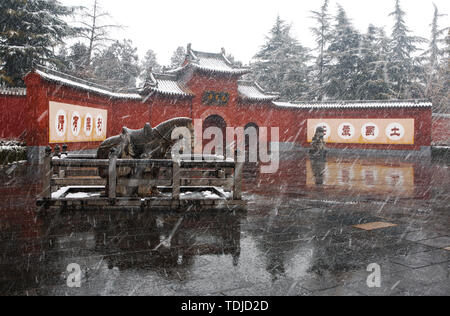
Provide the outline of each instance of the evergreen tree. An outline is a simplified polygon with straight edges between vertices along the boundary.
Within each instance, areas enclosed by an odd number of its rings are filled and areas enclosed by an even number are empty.
[[[88,79],[93,79],[93,75],[91,67],[88,64],[89,57],[88,56],[88,46],[81,42],[77,42],[68,49],[64,46],[62,47],[58,56],[60,60],[60,62],[56,69],[60,71],[78,77]]]
[[[180,46],[173,52],[173,54],[171,58],[171,63],[170,68],[174,69],[182,66],[183,62],[185,61],[186,55],[186,50],[184,47]]]
[[[142,72],[141,76],[140,76],[143,81],[149,76],[150,72],[161,72],[162,68],[158,62],[156,54],[152,49],[148,50],[141,65]]]
[[[109,31],[113,28],[121,28],[120,25],[105,23],[110,18],[110,14],[102,9],[99,0],[94,0],[93,5],[91,9],[81,14],[84,21],[80,22],[83,26],[82,30],[79,34],[79,37],[84,38],[87,42],[88,52],[87,50],[86,60],[82,62],[88,67],[90,66],[93,58],[96,53],[100,53],[101,49],[105,48],[105,43],[109,42],[110,43],[115,41],[109,37]]]
[[[133,47],[131,40],[124,40],[121,42],[115,42],[101,53],[94,58],[93,63],[94,73],[96,80],[100,80],[105,85],[118,90],[124,90],[136,87],[136,82],[140,72],[139,61],[137,53],[137,48]]]
[[[315,39],[317,45],[316,50],[317,54],[316,59],[316,63],[313,75],[313,85],[311,88],[311,97],[316,98],[314,99],[322,100],[324,96],[324,86],[323,86],[326,68],[327,67],[326,52],[327,47],[330,39],[331,23],[330,25],[331,18],[328,12],[329,0],[324,0],[322,7],[321,5],[320,11],[311,11],[312,16],[311,18],[316,22],[317,26],[312,28],[311,29]]]
[[[338,6],[338,12],[336,18],[336,22],[327,52],[330,61],[329,70],[326,75],[326,82],[324,82],[324,88],[327,96],[333,99],[344,100],[348,100],[359,99],[359,87],[361,84],[362,63],[360,46],[361,36],[354,28],[347,16],[345,10],[340,6]]]
[[[361,53],[360,83],[357,94],[357,98],[363,100],[371,100],[388,99],[390,96],[389,84],[387,76],[388,45],[389,39],[387,38],[383,29],[370,25],[368,28],[367,32],[363,37],[360,51]]]
[[[278,16],[275,24],[266,38],[267,42],[262,47],[260,51],[254,57],[255,61],[252,66],[254,70],[253,76],[266,90],[280,92],[283,99],[292,100],[304,98],[308,89],[308,69],[307,64],[310,59],[308,50],[299,44],[290,34],[290,27]]]
[[[450,28],[447,33],[446,42],[447,45],[446,48],[442,64],[443,64],[441,73],[442,73],[442,82],[444,83],[443,88],[441,93],[442,97],[441,104],[442,104],[442,108],[446,113],[450,113]]]
[[[431,92],[431,98],[433,102],[435,112],[441,112],[449,114],[450,112],[450,29],[449,29],[445,40],[446,44],[446,47],[443,51],[443,56],[440,64],[438,69],[439,69],[437,76],[436,84],[432,87],[433,89]]]
[[[431,37],[429,41],[429,45],[428,49],[424,54],[427,58],[427,63],[426,70],[427,68],[426,89],[426,96],[433,99],[434,95],[433,94],[438,90],[441,83],[438,78],[440,71],[440,64],[442,57],[443,59],[444,50],[440,48],[440,43],[445,41],[442,38],[448,28],[440,29],[439,24],[439,18],[445,16],[445,15],[439,13],[438,9],[436,5],[434,5],[434,13],[432,23],[430,24],[431,30]]]
[[[64,39],[69,36],[74,35],[75,30],[62,19],[74,13],[75,8],[61,5],[57,0],[2,0],[0,6],[0,56],[1,66],[0,81],[12,86],[18,86],[23,85],[22,77],[31,70],[34,62],[50,66],[54,66],[58,64],[58,59],[54,51],[56,46],[63,43]]]
[[[420,59],[415,57],[415,53],[420,49],[415,45],[425,41],[424,39],[409,35],[410,31],[406,26],[404,18],[406,14],[400,7],[400,1],[396,0],[395,5],[395,10],[389,15],[394,17],[394,25],[391,38],[391,49],[389,69],[389,74],[392,85],[392,89],[396,98],[404,98],[421,97],[423,94],[423,88],[419,83],[419,75],[422,71],[420,65]]]

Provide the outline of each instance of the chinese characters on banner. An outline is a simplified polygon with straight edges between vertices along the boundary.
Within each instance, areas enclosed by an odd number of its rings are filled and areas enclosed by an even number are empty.
[[[308,142],[311,142],[316,130],[319,126],[323,127],[325,131],[324,140],[329,143],[349,143],[372,144],[403,144],[414,145],[414,133],[415,123],[414,119],[308,119],[308,134],[307,136]]]
[[[49,142],[52,143],[88,142],[95,141],[102,141],[106,139],[107,123],[107,110],[73,105],[55,102],[51,101],[49,105],[49,118],[50,124],[49,133]]]

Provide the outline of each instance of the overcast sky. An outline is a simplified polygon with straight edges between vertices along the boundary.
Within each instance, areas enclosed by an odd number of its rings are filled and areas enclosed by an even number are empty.
[[[274,24],[277,15],[292,25],[292,34],[304,45],[312,48],[314,44],[309,28],[313,25],[309,11],[319,9],[323,1],[319,0],[188,0],[100,0],[103,9],[109,12],[116,23],[126,26],[122,31],[114,30],[110,36],[118,39],[129,38],[139,50],[139,54],[142,58],[148,49],[155,50],[160,64],[168,64],[173,51],[179,46],[185,46],[190,42],[195,50],[218,52],[223,47],[240,61],[248,63],[265,41],[265,36]],[[336,10],[336,3],[340,3],[357,28],[364,31],[370,23],[379,26],[384,26],[389,35],[393,24],[388,14],[393,11],[395,0],[330,0],[330,8],[333,14]],[[433,2],[437,5],[441,13],[450,14],[450,0],[401,0],[401,5],[407,14],[406,23],[415,34],[428,38],[433,14]],[[60,0],[64,4],[91,7],[94,0]],[[450,26],[449,17],[445,16],[440,19],[441,26]]]

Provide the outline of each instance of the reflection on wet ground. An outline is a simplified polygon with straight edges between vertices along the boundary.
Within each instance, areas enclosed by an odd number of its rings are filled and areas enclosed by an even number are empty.
[[[0,294],[9,295],[398,295],[417,294],[421,295],[450,294],[449,281],[450,251],[449,212],[450,171],[447,164],[393,159],[354,159],[330,157],[326,163],[316,163],[301,155],[282,157],[279,173],[271,175],[259,174],[257,166],[247,165],[245,173],[245,196],[249,204],[247,213],[217,212],[189,213],[121,212],[92,211],[86,212],[61,212],[38,216],[34,198],[41,191],[39,171],[29,166],[11,167],[1,170],[0,235]],[[81,288],[69,288],[67,266],[73,263],[78,264],[82,272]],[[381,266],[381,288],[369,288],[367,268],[372,262]],[[357,229],[355,225],[374,222],[390,223],[396,226],[372,230]]]

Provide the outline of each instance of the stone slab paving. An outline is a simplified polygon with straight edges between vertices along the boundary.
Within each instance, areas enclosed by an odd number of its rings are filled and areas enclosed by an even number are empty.
[[[448,204],[449,183],[430,181],[424,191],[434,193],[425,198],[388,196],[375,192],[353,193],[346,189],[337,189],[333,186],[319,188],[309,186],[300,179],[301,171],[281,179],[267,179],[260,175],[247,179],[244,195],[250,200],[247,213],[217,212],[196,214],[117,211],[113,213],[103,212],[63,212],[42,216],[37,214],[33,198],[39,191],[39,173],[34,177],[18,167],[17,188],[0,185],[0,190],[6,198],[0,201],[0,295],[162,295],[273,296],[444,295],[450,295],[449,281],[450,261],[450,210]],[[77,263],[82,271],[82,288],[67,288],[67,265]],[[368,281],[375,270],[369,268],[375,265],[380,269],[380,287],[369,287]],[[442,166],[431,166],[431,175],[450,176],[450,171]],[[414,189],[406,188],[409,193],[422,189],[418,184]],[[286,180],[290,193],[282,193]],[[294,166],[303,164],[301,160]]]
[[[426,245],[438,248],[443,248],[450,247],[450,237],[448,236],[441,236],[443,237],[439,237],[431,239],[424,240],[420,241],[420,243]]]

